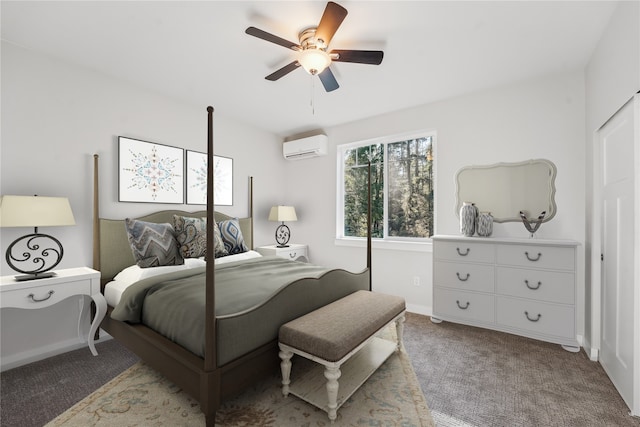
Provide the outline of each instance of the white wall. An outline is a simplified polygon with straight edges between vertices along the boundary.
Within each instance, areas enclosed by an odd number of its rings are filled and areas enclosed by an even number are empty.
[[[207,106],[187,105],[93,71],[64,63],[2,41],[1,95],[2,123],[0,153],[0,194],[59,196],[68,196],[76,221],[76,226],[44,228],[39,230],[59,238],[64,248],[64,257],[57,269],[92,265],[92,225],[93,153],[100,154],[101,216],[109,218],[121,218],[140,215],[161,209],[200,210],[203,206],[167,205],[140,203],[119,203],[117,191],[117,136],[121,135],[204,152],[207,146]],[[234,158],[234,206],[217,208],[231,215],[248,216],[248,176],[254,175],[255,244],[260,246],[272,241],[272,224],[266,220],[270,206],[279,199],[284,181],[283,163],[279,140],[271,134],[225,117],[223,108],[212,98],[211,103],[216,109],[214,116],[215,154]],[[25,330],[36,326],[40,328],[52,325],[50,333],[46,335],[51,342],[62,341],[63,328],[54,327],[77,317],[78,302],[67,300],[40,316],[37,311],[2,313],[3,338],[12,335],[6,328],[18,325]],[[16,274],[7,266],[4,255],[8,246],[14,239],[33,230],[4,228],[0,230],[1,270],[2,276]],[[14,353],[22,349],[12,347],[3,339],[2,354]]]
[[[437,132],[436,153],[436,234],[459,234],[458,220],[455,214],[455,173],[462,167],[472,164],[521,161],[534,158],[545,158],[554,162],[558,170],[556,185],[557,217],[541,226],[537,234],[540,238],[571,239],[583,244],[585,239],[584,208],[585,187],[584,76],[580,70],[572,73],[557,75],[438,102],[325,130],[330,140],[329,156],[288,163],[286,169],[288,179],[286,188],[300,214],[298,222],[291,225],[293,241],[309,243],[311,259],[317,263],[358,270],[365,266],[365,249],[335,245],[336,146],[364,139],[422,129],[432,129]],[[411,310],[431,314],[431,253],[376,249],[373,254],[373,289],[404,296]],[[529,235],[520,222],[494,225],[494,235],[525,237]],[[413,279],[417,275],[422,286],[414,286]],[[578,277],[581,292],[583,277]]]
[[[172,209],[198,210],[203,206],[167,205],[143,203],[119,203],[117,191],[117,137],[121,135],[198,151],[206,151],[207,133],[207,106],[193,106],[152,93],[93,71],[72,66],[4,42],[2,48],[2,132],[0,188],[1,194],[69,196],[77,226],[42,230],[59,237],[65,249],[65,256],[59,267],[91,266],[91,231],[92,223],[93,153],[100,154],[101,216],[109,218],[120,218],[139,215],[163,208]],[[279,140],[271,134],[225,117],[223,106],[218,106],[211,100],[214,109],[214,141],[216,154],[234,158],[234,206],[217,208],[231,215],[246,216],[248,212],[248,176],[255,176],[256,244],[264,244],[271,241],[270,225],[266,220],[268,209],[278,197],[284,178]],[[24,229],[2,229],[2,252],[14,238],[26,233]],[[3,258],[2,275],[11,274]]]
[[[592,172],[598,170],[599,158],[593,153],[596,148],[595,132],[619,109],[640,90],[640,3],[636,1],[622,1],[617,7],[585,70],[586,104],[586,163],[587,167],[586,218],[586,304],[585,347],[595,359],[600,345],[600,255],[601,251],[600,238],[600,216],[592,214],[598,207],[597,195],[598,185],[593,182],[598,176]]]

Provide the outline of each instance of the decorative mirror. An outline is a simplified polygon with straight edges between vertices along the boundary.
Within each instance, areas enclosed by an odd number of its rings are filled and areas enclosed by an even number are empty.
[[[555,200],[555,187],[556,167],[551,161],[543,159],[537,159],[516,163],[500,163],[483,166],[470,166],[460,169],[456,175],[456,212],[458,216],[463,202],[473,202],[480,212],[491,212],[495,222],[521,222],[520,211],[524,212],[527,218],[537,218],[541,212],[546,211],[543,222],[549,221],[554,217],[557,210]]]

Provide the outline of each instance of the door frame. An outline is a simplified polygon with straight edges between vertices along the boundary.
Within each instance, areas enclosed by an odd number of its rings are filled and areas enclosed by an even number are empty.
[[[602,286],[602,270],[601,265],[602,243],[602,174],[600,132],[609,119],[593,133],[592,179],[593,199],[592,197],[591,250],[590,256],[591,264],[591,325],[590,348],[585,348],[591,360],[597,361],[601,346],[602,326],[602,302],[601,298]],[[640,417],[640,291],[640,263],[634,263],[634,322],[635,328],[633,349],[634,353],[633,369],[636,374],[633,381],[633,393],[631,415]],[[634,189],[640,189],[640,92],[620,107],[612,116],[616,114],[629,102],[633,102],[634,114]],[[634,219],[634,248],[635,254],[640,254],[640,215],[635,214]],[[634,199],[635,212],[640,214],[640,193]]]

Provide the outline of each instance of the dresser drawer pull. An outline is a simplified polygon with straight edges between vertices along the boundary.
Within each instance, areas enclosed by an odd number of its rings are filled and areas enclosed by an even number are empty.
[[[524,281],[527,287],[532,290],[536,290],[541,286],[541,282],[539,281],[537,282],[537,286],[533,286],[529,284],[529,281],[525,279]]]
[[[460,275],[460,273],[456,272],[456,275],[459,280],[465,282],[463,281],[467,281],[469,279],[470,275],[471,274],[467,273],[465,278],[462,278]]]
[[[296,258],[296,254],[297,253],[293,252],[289,254],[290,258],[292,259]]]
[[[460,302],[458,301],[460,300],[456,300],[456,301],[458,308],[466,310],[469,306],[470,304],[471,303],[467,301],[465,306],[461,306]]]
[[[467,256],[469,254],[470,250],[470,248],[466,248],[466,252],[463,253],[459,250],[461,249],[457,247],[456,249],[457,253],[461,256]]]
[[[525,251],[525,255],[528,260],[533,262],[538,261],[541,257],[542,254],[539,251],[536,258],[532,258],[530,257],[528,252]]]
[[[540,320],[541,316],[540,312],[537,316],[537,318],[533,318],[529,317],[528,311],[525,311],[524,313],[528,320],[532,322],[536,322]]]
[[[47,296],[43,298],[39,299],[35,298],[35,295],[32,293],[28,295],[28,299],[29,298],[34,302],[42,302],[47,300],[50,299],[54,292],[53,290],[50,290]]]

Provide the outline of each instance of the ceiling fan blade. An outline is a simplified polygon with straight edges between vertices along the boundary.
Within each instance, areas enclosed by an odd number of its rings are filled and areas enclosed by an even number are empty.
[[[334,75],[328,67],[318,75],[326,91],[330,92],[339,88],[339,85]]]
[[[339,62],[347,62],[367,64],[378,65],[382,62],[384,53],[381,51],[359,50],[333,50],[329,53],[332,57],[332,61]],[[334,54],[337,54],[337,58],[334,58]]]
[[[318,26],[316,32],[316,39],[322,40],[326,46],[328,46],[335,33],[345,18],[348,12],[345,8],[332,1],[328,2]]]
[[[245,33],[270,42],[280,45],[286,48],[298,51],[303,48],[298,44],[284,39],[267,32],[259,29],[255,27],[248,27],[245,31]]]
[[[298,61],[294,61],[283,67],[269,75],[264,78],[271,81],[275,81],[277,80],[298,68],[300,65]]]

